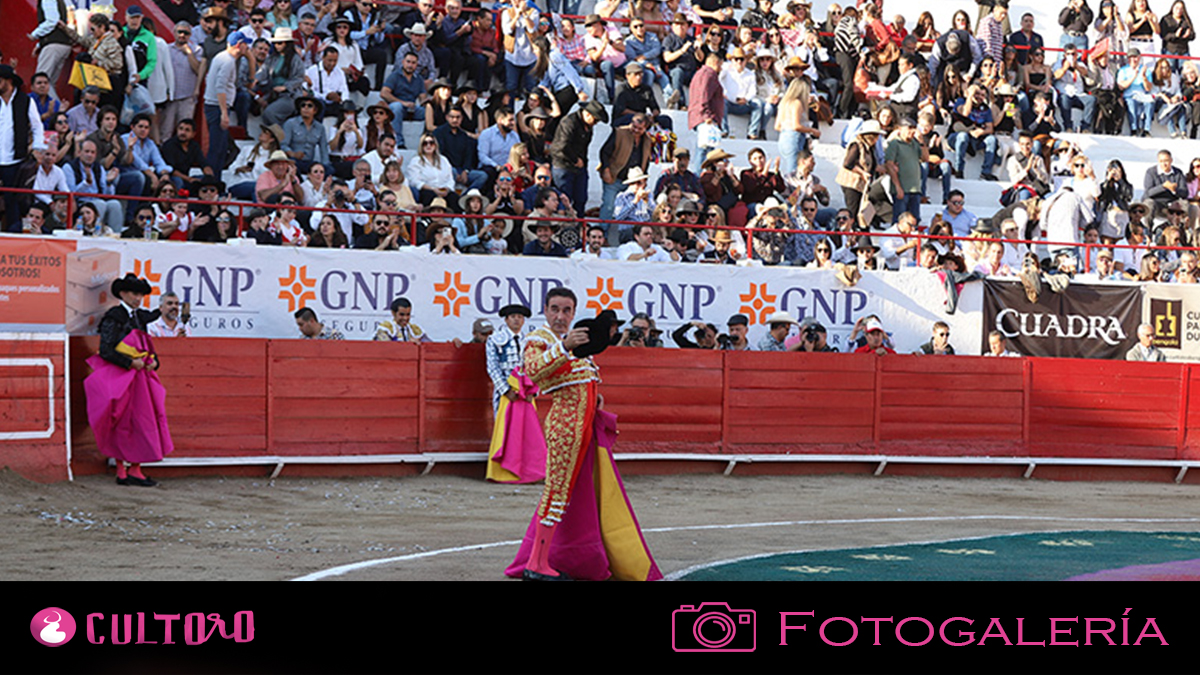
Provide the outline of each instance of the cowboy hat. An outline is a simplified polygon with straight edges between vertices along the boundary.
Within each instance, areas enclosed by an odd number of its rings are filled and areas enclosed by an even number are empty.
[[[450,90],[453,94],[453,87],[447,80],[439,78],[431,83],[428,88],[427,93],[432,96],[438,89],[444,88]]]
[[[285,137],[285,133],[279,124],[273,124],[269,125],[265,125],[261,128],[272,134],[276,139],[277,143],[283,144],[282,143]]]
[[[403,30],[403,34],[407,37],[418,36],[429,36],[430,34],[425,24],[421,22],[418,22],[411,27]]]
[[[773,196],[772,196],[765,199],[759,207],[758,213],[763,214],[768,214],[772,211],[780,212],[781,216],[786,209],[784,205],[777,199]]]
[[[627,172],[627,177],[624,182],[625,184],[630,185],[638,182],[647,181],[649,177],[640,167],[635,166]]]
[[[445,213],[448,209],[448,205],[444,198],[440,197],[435,197],[430,203],[428,207],[431,213]]]
[[[855,251],[864,250],[871,250],[877,253],[881,248],[875,244],[869,236],[860,236],[855,246],[851,249]]]
[[[594,100],[590,100],[583,106],[582,110],[589,113],[595,118],[597,122],[604,123],[608,123],[609,117],[607,112],[603,105]]]
[[[390,123],[395,117],[395,113],[391,110],[389,106],[381,102],[377,102],[366,109],[369,116],[373,115],[375,110],[381,110],[385,112]]]
[[[12,66],[8,64],[0,64],[0,79],[9,79],[15,88],[20,88],[23,84],[23,79],[17,74]]]
[[[273,36],[268,40],[273,43],[279,43],[294,42],[294,36],[291,28],[287,27],[279,27],[275,29]]]
[[[604,24],[608,23],[604,19],[597,14],[589,14],[585,19],[584,26],[585,24],[585,28],[590,26],[596,23]]]
[[[882,133],[882,128],[878,121],[873,119],[865,120],[856,133],[856,137],[859,136],[873,134],[878,135]]]
[[[1002,82],[994,91],[995,95],[1000,96],[1016,96],[1019,94],[1013,85],[1007,82]]]
[[[112,283],[110,289],[112,295],[119,298],[122,292],[132,292],[144,295],[149,295],[152,290],[150,284],[144,279],[138,277],[133,273],[127,273],[124,277],[115,279]]]
[[[204,10],[201,15],[201,20],[210,18],[217,19],[227,22],[230,21],[224,9],[219,7],[211,6]]]
[[[611,343],[611,335],[615,320],[615,313],[603,311],[594,318],[581,320],[575,324],[575,328],[588,328],[588,342],[574,348],[571,353],[578,358],[585,358],[603,352]]]
[[[498,211],[493,214],[493,218],[492,222],[494,226],[499,222],[503,222],[504,226],[500,231],[500,239],[506,239],[511,233],[514,226],[514,220],[512,215],[506,211]]]
[[[473,198],[477,198],[481,200],[482,205],[481,209],[486,209],[490,202],[491,201],[476,188],[473,188],[459,198],[459,206],[465,213],[467,210],[469,201]]]
[[[701,210],[696,201],[689,199],[682,199],[678,204],[675,211],[676,215],[687,213],[701,213]]]
[[[798,325],[798,322],[793,318],[789,312],[783,310],[774,312],[768,316],[766,318],[762,323],[769,326],[770,324],[783,323]]]
[[[525,113],[525,120],[534,119],[550,120],[550,116],[545,109],[539,106],[532,109]]]
[[[276,162],[281,162],[294,163],[292,159],[282,150],[274,150],[264,164],[268,166]]]
[[[719,161],[734,157],[736,156],[721,149],[715,149],[708,152],[702,164],[702,169],[707,167]]]
[[[204,175],[195,185],[197,193],[204,187],[215,187],[219,193],[225,192],[226,188],[225,184],[216,176]]]
[[[311,101],[319,110],[321,105],[317,98],[311,95],[305,94],[296,98],[294,102],[294,110],[296,115],[299,115],[302,105],[306,101]]]
[[[729,230],[720,229],[716,231],[711,239],[715,243],[732,243],[733,239]]]

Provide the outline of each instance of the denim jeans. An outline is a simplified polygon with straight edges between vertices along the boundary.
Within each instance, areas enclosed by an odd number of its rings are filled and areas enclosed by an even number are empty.
[[[627,186],[620,179],[615,179],[613,183],[602,183],[602,201],[599,213],[599,218],[606,220],[612,219],[614,211],[616,196],[622,192]]]
[[[1136,95],[1125,97],[1126,109],[1131,133],[1139,131],[1149,132],[1153,120],[1154,102],[1146,95]]]
[[[1078,128],[1084,133],[1089,133],[1092,127],[1095,116],[1096,98],[1089,94],[1082,93],[1071,96],[1059,91],[1058,101],[1063,123],[1064,131],[1071,131]],[[1077,123],[1073,122],[1073,109],[1082,109],[1082,119]]]
[[[990,174],[996,161],[996,155],[998,147],[998,142],[994,134],[981,138],[975,138],[965,131],[952,134],[950,138],[951,145],[955,152],[955,169],[961,174],[965,165],[968,149],[977,150],[982,147],[985,151],[983,162],[982,173]]]
[[[403,135],[403,122],[407,120],[414,120],[423,119],[423,109],[419,107],[409,108],[398,102],[393,102],[388,104],[389,108],[395,116],[392,122],[397,142],[397,148],[405,148],[406,146]]]
[[[587,201],[588,189],[588,171],[587,167],[572,170],[556,167],[552,167],[552,175],[554,186],[567,195],[576,211],[577,215],[583,215]],[[607,223],[599,225],[607,231]]]
[[[911,213],[916,217],[918,222],[920,222],[921,216],[921,193],[905,193],[900,196],[895,198],[893,205],[893,224],[898,221],[901,214],[905,212]]]
[[[950,161],[944,159],[937,165],[940,172],[942,187],[942,198],[944,203],[951,189],[951,179],[952,177]],[[927,182],[931,172],[931,167],[929,162],[922,163],[921,173],[922,177],[921,188],[922,195],[928,197]]]
[[[763,102],[756,99],[750,99],[745,103],[741,104],[726,100],[725,105],[725,116],[722,122],[722,130],[729,133],[728,118],[731,115],[749,115],[750,119],[748,135],[752,137],[756,136],[760,130],[762,122],[763,112]]]
[[[799,152],[807,147],[808,138],[806,134],[792,130],[782,130],[779,134],[778,142],[781,161],[782,173],[787,174],[796,170]]]
[[[597,67],[596,62],[590,62],[582,69],[582,75],[589,77],[599,78],[603,78],[607,94],[607,102],[611,104],[615,96],[615,70],[612,61],[602,60]],[[600,93],[598,89],[596,98],[600,99]]]
[[[227,129],[221,129],[221,114],[219,105],[205,104],[204,109],[209,137],[209,147],[206,162],[212,168],[215,174],[219,176],[224,169],[230,136]]]
[[[514,98],[521,98],[526,93],[534,88],[535,84],[532,74],[533,64],[526,66],[517,66],[505,60],[506,85],[507,91],[511,92]]]
[[[687,73],[680,66],[669,70],[669,77],[673,90],[679,93],[681,98],[681,102],[685,107],[688,103],[689,91],[689,82],[696,72]]]

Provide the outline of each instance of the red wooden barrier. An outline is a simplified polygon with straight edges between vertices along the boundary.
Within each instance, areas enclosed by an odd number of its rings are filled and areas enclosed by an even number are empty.
[[[1200,458],[1200,408],[1190,403],[1200,388],[1200,366],[1054,359],[707,352],[613,348],[599,357],[606,407],[621,418],[620,453],[908,455],[952,457],[1079,457],[1171,460]],[[323,456],[433,452],[484,452],[491,435],[490,385],[480,345],[366,343],[289,340],[186,339],[156,341],[164,363],[160,374],[168,391],[168,410],[179,457],[238,455]],[[88,371],[82,360],[96,349],[96,337],[71,340],[75,471],[103,471],[102,459],[94,450],[79,384]],[[0,434],[18,419],[33,419],[30,374],[19,370],[6,381],[0,370],[0,391],[19,393],[0,411]],[[45,481],[62,478],[51,470],[21,471]],[[538,402],[543,416],[553,401]]]
[[[67,417],[64,342],[60,339],[14,338],[0,338],[0,467],[10,467],[27,478],[47,482],[67,479]]]

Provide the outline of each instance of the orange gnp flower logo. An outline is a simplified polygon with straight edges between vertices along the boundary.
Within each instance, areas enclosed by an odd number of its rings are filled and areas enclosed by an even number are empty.
[[[152,306],[151,299],[162,294],[159,284],[162,274],[153,272],[152,267],[152,261],[148,259],[143,260],[135,259],[133,273],[140,278],[144,278],[151,284],[151,293],[143,298],[142,306],[148,309]]]
[[[746,294],[739,294],[739,298],[744,304],[739,308],[739,312],[748,316],[751,325],[764,323],[767,317],[776,310],[775,303],[778,295],[767,294],[767,282],[760,284],[750,283],[750,292]]]
[[[605,309],[618,310],[624,309],[623,298],[625,291],[614,287],[614,279],[597,277],[595,288],[586,289],[588,300],[585,307],[590,310],[594,309],[597,314]]]
[[[442,307],[442,316],[446,317],[452,315],[459,318],[462,307],[470,304],[469,295],[471,285],[461,282],[461,272],[453,272],[445,271],[443,282],[434,284],[435,296],[433,301]]]
[[[307,266],[299,266],[289,265],[288,276],[278,278],[281,289],[278,296],[281,299],[287,300],[289,313],[306,307],[307,300],[316,300],[315,290],[316,279],[307,276]]]

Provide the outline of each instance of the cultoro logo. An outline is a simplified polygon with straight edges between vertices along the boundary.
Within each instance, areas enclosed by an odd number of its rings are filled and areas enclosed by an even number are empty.
[[[463,306],[470,305],[470,294],[471,285],[461,281],[461,272],[453,272],[445,271],[442,283],[434,283],[435,296],[433,302],[442,307],[442,317],[452,316],[459,317]]]
[[[584,308],[593,310],[598,314],[604,310],[624,310],[623,298],[625,291],[614,286],[614,278],[608,278],[596,277],[596,287],[586,289],[588,299]]]
[[[289,313],[307,307],[307,301],[316,300],[315,288],[317,280],[308,276],[307,266],[300,266],[288,265],[288,276],[279,278],[280,290],[278,297],[287,301]]]
[[[76,622],[70,613],[63,609],[56,607],[48,607],[35,614],[31,622],[31,632],[35,640],[45,646],[54,647],[63,645],[70,641],[76,632]]]
[[[749,293],[739,295],[739,299],[743,303],[739,309],[739,313],[745,314],[749,319],[750,325],[763,324],[768,316],[776,311],[776,303],[778,296],[768,293],[767,282],[759,284],[751,283]]]
[[[1058,315],[1034,313],[1024,313],[1008,308],[997,313],[995,321],[997,330],[1009,338],[1021,336],[1045,338],[1101,340],[1110,345],[1115,346],[1124,342],[1127,337],[1118,318],[1113,316]]]
[[[133,272],[136,276],[147,279],[151,286],[151,293],[143,298],[142,306],[146,308],[157,305],[157,303],[152,303],[152,299],[160,295],[162,291],[160,285],[162,274],[153,272],[152,267],[152,261],[149,259],[135,259]]]

